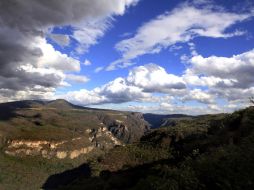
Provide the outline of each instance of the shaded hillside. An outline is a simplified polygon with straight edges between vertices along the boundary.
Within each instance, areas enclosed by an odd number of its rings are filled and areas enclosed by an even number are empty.
[[[253,162],[254,154],[254,106],[228,115],[218,115],[202,116],[188,121],[178,122],[174,127],[158,129],[144,136],[139,143],[123,147],[118,147],[114,149],[102,158],[90,163],[92,173],[90,177],[79,177],[68,185],[59,187],[59,189],[90,189],[97,190],[102,189],[106,190],[113,189],[152,189],[170,190],[205,189],[254,189],[254,166]]]
[[[85,162],[89,159],[97,157],[104,154],[117,145],[123,145],[126,143],[131,143],[139,140],[141,136],[145,134],[149,128],[149,124],[143,119],[142,114],[136,113],[115,111],[113,110],[104,110],[88,108],[74,105],[64,100],[57,100],[53,101],[20,101],[0,104],[0,189],[23,189],[30,190],[39,189],[48,176],[76,167],[80,164]]]
[[[148,114],[143,114],[144,118],[151,126],[151,128],[158,128],[162,126],[166,126],[166,123],[171,121],[185,119],[189,119],[193,117],[193,116],[186,115],[182,114],[178,114],[164,115],[156,114],[146,113]]]

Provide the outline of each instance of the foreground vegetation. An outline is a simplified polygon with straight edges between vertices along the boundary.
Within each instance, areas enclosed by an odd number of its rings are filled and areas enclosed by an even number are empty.
[[[93,171],[90,177],[81,177],[66,186],[59,187],[59,189],[142,189],[166,190],[211,189],[226,189],[230,190],[235,189],[254,189],[254,164],[253,160],[254,156],[254,106],[243,110],[241,110],[229,115],[204,116],[193,119],[190,121],[178,121],[174,127],[158,129],[143,137],[140,143],[131,145],[126,147],[118,147],[102,158],[90,163],[91,170]]]

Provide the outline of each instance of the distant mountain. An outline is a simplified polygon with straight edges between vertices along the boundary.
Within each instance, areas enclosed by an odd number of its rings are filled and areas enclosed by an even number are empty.
[[[81,106],[77,106],[63,99],[58,99],[56,100],[44,102],[45,106],[54,108],[59,109],[73,109],[77,108],[82,109],[82,107]]]
[[[191,116],[182,114],[179,114],[163,115],[157,114],[148,113],[143,115],[144,119],[150,124],[151,128],[158,128],[162,126],[171,126],[170,121],[177,119],[189,119],[194,117],[195,116]]]

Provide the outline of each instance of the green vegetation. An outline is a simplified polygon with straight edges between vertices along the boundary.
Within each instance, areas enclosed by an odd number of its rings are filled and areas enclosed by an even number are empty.
[[[21,189],[28,190],[40,189],[49,176],[69,170],[77,167],[88,160],[96,160],[97,157],[101,156],[114,146],[111,137],[106,135],[99,131],[103,129],[110,129],[115,135],[119,137],[119,141],[131,141],[137,139],[143,135],[146,123],[134,113],[122,112],[110,110],[103,110],[87,108],[73,105],[63,100],[49,101],[20,101],[0,104],[0,189],[7,190]],[[35,151],[31,153],[32,148],[25,145],[9,148],[11,141],[17,141],[22,142],[26,141],[30,142],[47,141],[52,144],[62,142],[66,142],[50,150],[51,144],[42,145],[37,152]],[[83,148],[92,146],[94,149],[87,154],[83,154],[70,160],[70,151],[78,151]],[[42,158],[42,151],[48,151],[44,154],[51,155],[56,155],[56,151],[60,151],[68,152],[68,156],[61,160],[56,158],[56,156],[50,156],[47,158]],[[16,156],[5,155],[6,150],[11,150]],[[23,152],[17,152],[21,149],[30,151],[29,156]]]
[[[147,124],[140,113],[133,113],[80,108],[62,100],[48,102],[21,102],[0,106],[0,189],[7,190],[23,189],[28,190],[40,189],[79,190],[109,190],[113,189],[138,190],[187,190],[220,189],[231,190],[254,189],[254,106],[228,114],[204,115],[195,117],[182,115],[175,115],[171,117],[153,116],[161,123],[161,127],[147,131]],[[87,137],[95,137],[98,143],[109,143],[107,137],[98,132],[102,125],[124,142],[133,142],[115,147],[109,151],[96,147],[92,154],[83,155],[75,159],[66,158],[61,160],[54,157],[47,159],[40,156],[10,156],[4,153],[9,140],[23,139],[30,140],[45,140],[56,142],[65,140],[69,142],[60,146],[59,150],[69,150],[86,146],[91,143]],[[81,139],[72,141],[75,137],[82,137]]]
[[[115,149],[95,163],[90,164],[91,168],[96,168],[96,171],[92,177],[79,178],[67,186],[62,187],[59,189],[139,189],[164,190],[215,189],[226,189],[230,190],[237,189],[254,189],[254,165],[253,161],[254,155],[254,106],[228,115],[203,116],[190,120],[177,123],[175,127],[157,129],[142,138],[140,143]]]
[[[31,190],[40,189],[42,185],[47,179],[51,175],[76,167],[87,160],[83,158],[72,160],[60,160],[54,159],[48,160],[38,156],[36,157],[16,157],[10,156],[0,153],[0,190],[13,190],[20,189]]]

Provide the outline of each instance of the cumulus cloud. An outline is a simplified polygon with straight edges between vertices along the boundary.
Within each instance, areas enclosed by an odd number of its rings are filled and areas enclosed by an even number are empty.
[[[95,89],[95,92],[99,93],[100,95],[108,97],[108,101],[111,103],[118,103],[132,101],[139,101],[143,99],[144,98],[148,98],[149,96],[150,95],[142,91],[142,89],[136,86],[130,85],[127,83],[125,79],[121,78],[117,78],[113,81],[112,81],[100,88]]]
[[[90,91],[84,90],[69,93],[68,100],[82,104],[87,105],[111,103],[138,102],[140,104],[128,106],[122,109],[146,112],[165,113],[187,113],[191,114],[227,112],[244,107],[249,105],[248,98],[254,95],[254,83],[253,79],[254,67],[254,49],[246,52],[228,57],[219,57],[215,56],[205,57],[193,53],[193,57],[189,58],[185,70],[182,75],[177,76],[169,73],[162,67],[152,63],[136,67],[130,70],[128,75],[124,78],[118,78],[100,87],[94,89]],[[196,106],[185,104],[189,102],[200,102]],[[151,106],[142,104],[142,102],[154,103]]]
[[[54,89],[60,86],[68,84],[63,80],[71,76],[66,77],[64,72],[76,72],[80,71],[80,62],[71,56],[55,50],[53,46],[47,42],[46,37],[50,38],[61,46],[68,46],[73,39],[78,45],[76,48],[77,53],[86,52],[91,45],[97,44],[98,38],[102,37],[111,24],[112,17],[115,15],[123,15],[127,7],[137,4],[138,0],[96,0],[92,1],[86,0],[28,0],[24,1],[20,0],[4,0],[0,2],[0,60],[0,89],[7,90],[16,91],[18,97],[25,97],[18,95],[18,93],[26,91],[33,92],[33,88],[38,85],[42,91]],[[55,27],[62,28],[68,25],[71,29],[71,34],[59,34],[53,33]],[[84,79],[78,78],[84,81]]]
[[[39,38],[35,40],[35,42],[40,49],[42,53],[42,56],[39,57],[35,66],[42,68],[52,68],[63,71],[80,71],[80,62],[77,60],[71,57],[70,57],[66,54],[64,54],[58,51],[56,51],[52,45],[47,43],[45,39]]]
[[[120,103],[134,101],[141,101],[155,102],[164,100],[168,100],[169,96],[165,96],[165,98],[159,98],[152,95],[152,94],[157,92],[173,94],[174,95],[182,93],[186,90],[185,84],[181,78],[171,74],[169,74],[161,67],[155,64],[147,64],[143,66],[136,67],[131,70],[126,78],[122,78],[120,77],[100,87],[94,89],[90,91],[84,90],[66,93],[68,94],[62,96],[73,102],[77,102],[84,105],[94,104],[113,103]],[[94,102],[92,100],[94,96]]]
[[[142,89],[138,88],[139,87],[127,85],[125,79],[121,78],[116,78],[116,79],[106,84],[101,87],[96,88],[90,91],[83,89],[82,89],[78,91],[73,91],[61,96],[62,97],[72,102],[75,102],[82,105],[92,105],[96,104],[115,103],[120,103],[132,101],[142,101],[142,99],[148,98],[151,96],[147,93],[142,92]]]
[[[178,76],[168,73],[165,69],[158,65],[150,63],[142,66],[134,67],[125,78],[118,78],[102,86],[89,91],[87,90],[82,90],[68,93],[62,97],[79,104],[86,105],[95,105],[111,103],[119,103],[134,102],[154,104],[157,105],[148,106],[144,104],[128,106],[125,108],[121,107],[121,109],[140,111],[145,112],[168,113],[188,113],[192,114],[209,113],[216,113],[226,111],[230,111],[247,106],[249,97],[254,95],[253,81],[245,80],[251,77],[253,63],[252,50],[247,52],[227,58],[217,57],[213,56],[205,58],[199,55],[195,55],[191,58],[183,75]],[[198,106],[188,105],[187,102],[199,102]],[[224,103],[219,103],[218,100],[226,102]],[[249,76],[246,72],[247,69],[249,72]]]
[[[136,67],[130,71],[129,76],[128,74],[127,80],[129,83],[141,88],[145,91],[148,92],[168,92],[173,89],[183,89],[187,87],[182,79],[182,78],[172,74],[168,74],[165,69],[155,64],[147,64],[147,65]]]
[[[213,56],[205,58],[200,55],[195,56],[190,59],[191,68],[186,71],[187,74],[199,75],[200,74],[211,77],[216,77],[225,80],[232,80],[227,83],[226,81],[223,83],[231,87],[247,88],[254,85],[254,80],[253,76],[254,70],[254,49],[249,51],[238,55],[234,55],[231,57],[221,57]],[[223,82],[218,80],[217,86]]]
[[[116,49],[122,53],[122,58],[111,63],[109,67],[111,70],[119,68],[123,63],[145,54],[150,54],[159,53],[163,49],[180,42],[187,42],[198,36],[217,38],[228,38],[245,33],[240,31],[226,32],[229,27],[254,15],[252,13],[240,14],[229,12],[220,7],[218,7],[211,5],[207,6],[200,4],[192,4],[188,2],[183,4],[169,12],[167,12],[144,24],[138,29],[134,37],[128,38],[121,41],[116,44]]]
[[[188,91],[187,95],[183,96],[181,99],[184,101],[195,100],[202,103],[209,104],[215,103],[215,97],[211,94],[208,92],[203,91],[200,89],[194,89],[189,91]]]
[[[101,95],[94,91],[93,90],[91,91],[84,89],[80,89],[82,90],[75,91],[71,91],[63,95],[59,95],[55,97],[58,98],[63,98],[74,103],[81,105],[93,105],[100,104],[106,102],[106,97],[101,96]]]
[[[249,102],[249,97],[250,97],[254,96],[254,87],[251,87],[249,88],[244,89],[240,88],[215,88],[210,90],[212,94],[217,94],[219,97],[224,98],[230,103],[237,101],[245,104]]]
[[[186,70],[183,76],[183,80],[189,85],[196,86],[196,87],[201,86],[209,89],[206,91],[213,97],[218,97],[226,100],[232,105],[232,101],[240,101],[243,105],[247,105],[248,98],[254,95],[253,87],[254,85],[253,72],[254,74],[254,49],[246,52],[236,55],[229,57],[220,57],[216,56],[204,57],[200,55],[193,56],[192,58],[188,60],[189,66]]]
[[[195,75],[192,73],[187,69],[187,74],[186,74],[182,76],[184,81],[189,85],[197,86],[210,87],[214,87],[218,86],[223,87],[229,87],[234,86],[234,84],[238,81],[235,79],[228,79],[224,78],[224,79],[217,77],[213,76],[209,76]]]

